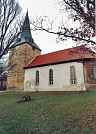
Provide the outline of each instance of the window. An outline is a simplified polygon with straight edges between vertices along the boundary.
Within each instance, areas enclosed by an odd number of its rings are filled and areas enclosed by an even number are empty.
[[[76,84],[77,82],[76,77],[75,68],[76,67],[72,66],[70,68],[70,80],[71,84]]]
[[[39,85],[39,71],[36,71],[36,80],[35,84],[38,85]]]
[[[49,71],[49,84],[52,85],[53,83],[53,70],[51,68]]]
[[[94,79],[95,77],[96,79],[96,66],[93,66],[92,69]]]
[[[35,47],[32,46],[32,50],[36,51],[35,50]]]

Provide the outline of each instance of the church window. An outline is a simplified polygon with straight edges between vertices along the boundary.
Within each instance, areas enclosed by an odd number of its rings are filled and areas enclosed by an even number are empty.
[[[53,83],[53,70],[51,68],[49,71],[49,84],[52,85]]]
[[[92,69],[94,79],[95,77],[96,79],[96,66],[93,66]]]
[[[39,71],[36,71],[36,80],[35,84],[38,85],[39,85]]]
[[[70,80],[71,84],[76,84],[77,82],[76,77],[75,68],[76,67],[72,66],[70,68]]]

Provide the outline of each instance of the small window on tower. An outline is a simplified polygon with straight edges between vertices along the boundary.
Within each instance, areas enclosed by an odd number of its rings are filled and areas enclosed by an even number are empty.
[[[32,46],[32,50],[36,51],[35,50],[35,47]]]

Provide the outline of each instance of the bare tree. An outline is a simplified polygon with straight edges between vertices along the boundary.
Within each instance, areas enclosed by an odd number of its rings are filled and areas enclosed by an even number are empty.
[[[16,20],[20,14],[21,10],[21,8],[16,0],[0,0],[0,60],[4,54],[8,53],[9,48],[13,45],[19,35],[21,30],[16,21]]]
[[[5,90],[6,88],[7,75],[8,71],[8,57],[4,57],[4,55],[0,60],[0,90]]]
[[[68,12],[69,18],[70,18],[74,21],[78,21],[77,20],[80,22],[80,26],[79,27],[75,29],[71,28],[69,29],[64,26],[64,23],[62,23],[62,24],[59,31],[66,37],[70,37],[74,40],[76,41],[78,40],[85,41],[93,43],[95,43],[89,39],[93,37],[94,35],[95,37],[95,0],[58,0],[60,5],[61,5],[61,9],[64,10],[64,9]],[[59,36],[62,41],[63,37],[61,36]]]
[[[79,23],[79,24],[78,28],[68,28],[65,24],[63,20],[60,26],[57,27],[59,28],[57,32],[53,31],[52,28],[52,27],[54,23],[49,21],[48,17],[44,16],[36,17],[36,18],[35,22],[33,19],[32,23],[34,27],[35,30],[44,30],[50,33],[57,34],[58,36],[58,41],[60,40],[62,41],[69,38],[77,42],[78,41],[80,41],[84,43],[86,42],[89,43],[89,42],[94,45],[96,42],[90,39],[95,36],[95,0],[57,0],[57,3],[61,6],[60,9],[62,11],[66,11],[68,14],[69,19],[71,19],[74,21],[72,22],[78,21]]]

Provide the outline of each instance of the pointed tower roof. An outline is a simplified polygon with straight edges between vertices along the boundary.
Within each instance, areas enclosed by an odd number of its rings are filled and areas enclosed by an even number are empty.
[[[27,40],[28,39],[32,39],[32,37],[30,28],[30,24],[29,20],[28,11],[27,11],[23,25],[22,29],[21,38],[25,38]]]
[[[21,34],[19,39],[18,40],[11,48],[18,46],[22,44],[27,43],[41,51],[41,50],[34,41],[31,34],[30,23],[29,21],[28,10],[27,10],[25,18],[23,25]]]

